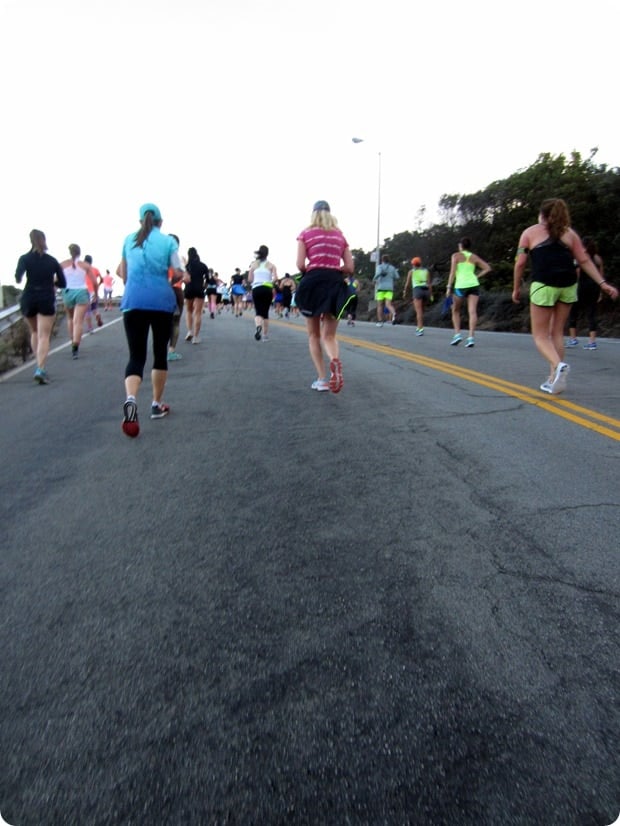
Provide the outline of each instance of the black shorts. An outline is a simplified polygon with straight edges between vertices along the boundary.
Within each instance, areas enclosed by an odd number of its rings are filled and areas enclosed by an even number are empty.
[[[189,299],[192,300],[197,299],[204,300],[205,296],[204,290],[197,289],[188,284],[185,288],[185,292],[184,293],[185,299]]]
[[[429,296],[429,288],[425,286],[415,286],[413,290],[413,298],[417,300],[426,300]]]
[[[207,287],[206,292],[207,296],[216,295],[217,295],[217,287]]]
[[[348,286],[339,270],[327,269],[315,269],[308,272],[302,277],[295,295],[296,305],[305,317],[315,317],[327,314],[340,318],[354,295],[353,289]]]
[[[479,296],[480,294],[480,289],[477,285],[476,287],[455,288],[454,292],[456,296],[460,298],[464,298],[470,295]]]
[[[54,316],[56,313],[56,305],[54,293],[44,292],[31,292],[25,291],[22,295],[20,301],[20,307],[22,314],[25,318],[32,318],[38,315],[49,316]]]

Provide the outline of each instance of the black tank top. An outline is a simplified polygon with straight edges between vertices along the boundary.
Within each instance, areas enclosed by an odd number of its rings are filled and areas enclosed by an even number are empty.
[[[553,287],[569,287],[577,282],[577,271],[572,252],[562,241],[549,238],[530,250],[530,259],[532,274],[532,280]]]

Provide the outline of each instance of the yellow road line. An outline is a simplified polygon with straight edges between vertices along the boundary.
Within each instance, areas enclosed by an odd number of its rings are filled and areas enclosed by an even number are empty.
[[[540,408],[580,426],[616,441],[620,441],[620,420],[581,406],[555,396],[543,396],[541,391],[455,365],[425,356],[415,354],[389,346],[366,341],[338,333],[338,340],[359,348],[381,353],[418,364],[491,389]],[[305,333],[305,329],[290,322],[277,322]]]
[[[421,365],[488,388],[507,395],[550,412],[580,426],[617,441],[620,441],[620,421],[591,409],[585,408],[554,396],[547,399],[538,394],[542,392],[518,384],[425,356],[418,355],[388,346],[365,341],[344,335],[339,335],[339,340],[353,346],[378,352]]]

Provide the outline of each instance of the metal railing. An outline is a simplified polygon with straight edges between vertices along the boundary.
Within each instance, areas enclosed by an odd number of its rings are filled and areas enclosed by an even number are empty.
[[[15,323],[19,322],[22,318],[21,310],[19,305],[12,305],[14,306],[0,310],[0,334],[11,328]]]

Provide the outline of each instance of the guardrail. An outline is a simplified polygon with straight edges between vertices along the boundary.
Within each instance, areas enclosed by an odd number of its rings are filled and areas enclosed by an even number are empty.
[[[11,328],[15,323],[21,320],[22,316],[21,310],[19,305],[15,305],[1,310],[0,311],[0,334]]]

